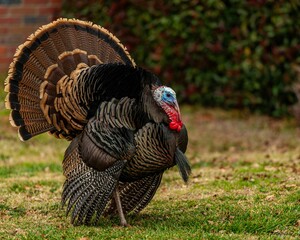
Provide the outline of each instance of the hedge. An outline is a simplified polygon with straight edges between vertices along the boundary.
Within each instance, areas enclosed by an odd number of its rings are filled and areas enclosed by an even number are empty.
[[[179,100],[191,103],[197,103],[203,106],[246,109],[279,117],[287,115],[291,105],[297,100],[291,88],[296,80],[296,73],[293,66],[297,66],[300,61],[299,51],[300,47],[300,30],[298,1],[272,0],[250,0],[246,1],[234,0],[212,0],[202,1],[198,0],[148,1],[144,0],[98,1],[71,0],[64,3],[64,16],[90,20],[107,28],[112,32],[126,45],[137,64],[151,70],[176,90]]]

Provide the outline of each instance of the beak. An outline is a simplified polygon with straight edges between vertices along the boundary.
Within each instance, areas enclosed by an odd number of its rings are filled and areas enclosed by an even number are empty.
[[[170,121],[169,125],[170,129],[175,130],[178,132],[180,132],[183,124],[182,123],[180,111],[177,101],[175,101],[170,104],[170,107],[174,109],[172,112],[173,113],[169,115]]]
[[[180,110],[179,106],[177,101],[174,101],[173,106],[176,111],[177,111],[178,115],[177,114],[178,120],[178,122],[182,122]]]

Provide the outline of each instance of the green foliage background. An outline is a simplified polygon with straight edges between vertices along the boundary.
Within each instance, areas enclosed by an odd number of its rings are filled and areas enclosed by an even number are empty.
[[[291,87],[296,78],[296,74],[293,66],[299,64],[300,39],[299,4],[297,0],[249,0],[245,1],[233,0],[209,0],[205,1],[195,0],[186,1],[182,0],[165,1],[127,0],[116,1],[108,0],[95,1],[72,0],[65,1],[63,15],[92,21],[107,28],[116,35],[129,50],[138,65],[148,68],[163,79],[165,83],[172,86],[178,93],[179,100],[191,103],[199,103],[205,106],[216,106],[226,108],[246,108],[254,111],[279,117],[288,114],[289,106],[294,103],[296,99]]]

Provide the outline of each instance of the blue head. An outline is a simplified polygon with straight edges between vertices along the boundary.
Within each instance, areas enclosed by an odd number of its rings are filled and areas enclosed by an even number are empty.
[[[155,100],[159,106],[161,106],[168,116],[170,121],[169,124],[170,129],[175,130],[179,132],[181,130],[182,124],[180,112],[176,97],[176,94],[174,90],[170,88],[165,86],[161,86],[154,90],[153,95]]]

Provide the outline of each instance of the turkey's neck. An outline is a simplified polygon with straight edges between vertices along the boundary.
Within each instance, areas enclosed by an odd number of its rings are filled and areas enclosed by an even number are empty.
[[[157,123],[161,123],[163,122],[167,124],[170,122],[166,113],[157,103],[154,99],[149,85],[146,85],[141,96],[141,100],[140,102],[141,108],[147,115],[149,119]]]

